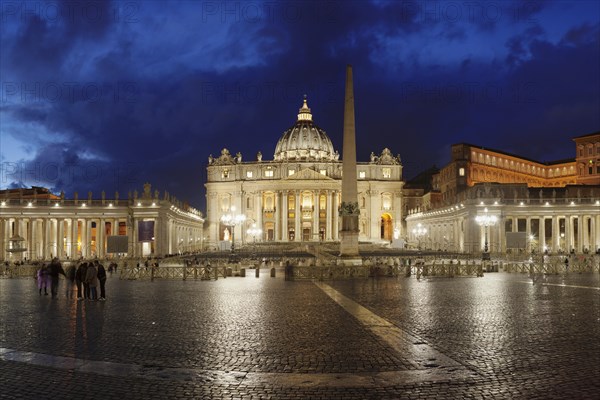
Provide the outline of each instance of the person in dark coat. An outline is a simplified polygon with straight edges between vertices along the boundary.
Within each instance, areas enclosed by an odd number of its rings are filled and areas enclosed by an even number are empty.
[[[75,266],[72,262],[67,269],[66,272],[67,281],[66,284],[66,294],[67,298],[74,298],[74,290],[76,275],[76,268]]]
[[[53,299],[57,297],[59,281],[59,274],[62,274],[66,279],[66,274],[60,262],[57,257],[54,257],[48,268],[51,279],[51,294]]]
[[[86,274],[86,281],[89,286],[90,291],[90,295],[89,300],[97,301],[97,288],[99,281],[97,275],[97,270],[94,263],[89,263]]]
[[[99,282],[100,290],[100,296],[99,300],[101,301],[105,301],[105,284],[107,279],[107,275],[104,266],[96,260],[95,262],[95,266],[97,270],[97,277]]]
[[[86,280],[88,264],[87,262],[80,263],[77,273],[79,278],[80,286],[78,286],[78,290],[83,286],[83,291],[78,291],[78,296],[78,300],[88,299],[90,294],[89,286]]]

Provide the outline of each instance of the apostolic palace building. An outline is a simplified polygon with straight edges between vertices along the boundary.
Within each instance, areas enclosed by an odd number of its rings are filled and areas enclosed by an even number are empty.
[[[490,252],[505,252],[518,249],[536,252],[596,252],[600,247],[600,132],[573,138],[576,157],[572,159],[546,163],[531,160],[512,154],[463,143],[452,146],[450,163],[442,168],[432,176],[432,189],[422,197],[420,205],[410,209],[405,217],[409,240],[432,249],[465,252],[480,252],[488,242]]]

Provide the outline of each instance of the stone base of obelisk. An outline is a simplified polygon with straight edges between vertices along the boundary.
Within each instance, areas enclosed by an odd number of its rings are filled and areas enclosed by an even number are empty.
[[[340,254],[337,261],[337,265],[354,266],[362,265],[362,259],[359,254],[358,247],[358,240],[359,232],[355,231],[340,231]]]

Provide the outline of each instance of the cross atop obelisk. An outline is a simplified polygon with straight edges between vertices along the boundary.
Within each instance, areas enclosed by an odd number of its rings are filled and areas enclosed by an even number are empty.
[[[345,98],[343,138],[343,151],[342,202],[340,208],[340,213],[342,224],[340,235],[340,255],[344,264],[344,257],[353,264],[360,262],[358,245],[359,225],[359,213],[357,188],[356,152],[355,129],[354,100],[353,87],[352,66],[348,65],[346,69]]]

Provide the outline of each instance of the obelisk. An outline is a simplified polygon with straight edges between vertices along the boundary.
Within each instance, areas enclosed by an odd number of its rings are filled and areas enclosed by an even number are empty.
[[[356,264],[360,262],[358,243],[359,227],[359,215],[357,183],[356,154],[355,127],[354,100],[353,87],[352,66],[348,65],[346,69],[345,98],[344,116],[343,137],[343,151],[342,155],[343,159],[342,192],[342,202],[340,208],[340,215],[342,224],[340,234],[340,255],[342,264]]]

